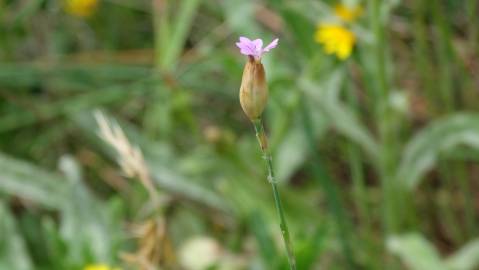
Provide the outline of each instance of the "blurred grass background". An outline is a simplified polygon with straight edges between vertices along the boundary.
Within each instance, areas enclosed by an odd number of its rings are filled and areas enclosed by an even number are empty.
[[[270,97],[265,116],[267,132],[270,136],[274,163],[300,269],[369,269],[468,270],[479,269],[478,208],[479,180],[479,29],[477,0],[329,0],[267,0],[259,1],[227,0],[1,0],[0,9],[0,270],[156,269],[287,269],[276,213],[252,126],[239,107],[238,93],[244,59],[233,44],[239,36],[260,37],[267,42],[279,36],[280,45],[263,59],[270,87]],[[145,167],[158,195],[155,200],[135,175],[129,175],[118,165],[118,152],[98,135],[99,128],[92,114],[101,110],[107,121],[122,128],[131,145],[143,151]],[[323,23],[336,23],[350,30],[356,38],[352,53],[345,61],[328,54],[314,39],[316,28]],[[342,23],[335,10],[338,4],[362,9],[357,20]]]

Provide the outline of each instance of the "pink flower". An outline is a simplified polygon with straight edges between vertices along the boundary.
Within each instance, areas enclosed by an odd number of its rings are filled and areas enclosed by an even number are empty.
[[[240,41],[236,43],[236,46],[240,49],[240,53],[247,56],[251,56],[258,60],[261,58],[264,53],[268,52],[272,49],[276,47],[278,43],[278,38],[274,39],[271,43],[264,48],[262,48],[263,44],[263,43],[262,39],[257,39],[253,40],[253,41],[245,37],[240,37],[239,40]]]

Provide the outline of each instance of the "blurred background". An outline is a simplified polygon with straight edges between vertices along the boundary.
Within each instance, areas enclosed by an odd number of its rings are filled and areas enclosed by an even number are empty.
[[[364,269],[479,270],[479,76],[479,0],[257,0],[0,0],[0,270],[6,270],[221,269],[288,269],[272,194],[253,127],[239,106],[238,94],[245,58],[234,45],[239,36],[263,39],[266,44],[278,36],[279,46],[263,57],[270,93],[264,120],[273,155],[273,162],[298,263],[298,269]]]

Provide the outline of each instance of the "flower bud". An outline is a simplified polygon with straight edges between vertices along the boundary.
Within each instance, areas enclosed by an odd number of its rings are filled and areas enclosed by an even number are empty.
[[[240,90],[240,100],[241,106],[243,110],[250,120],[258,119],[261,115],[266,105],[268,97],[268,90],[266,81],[264,68],[260,60],[250,57],[244,68]]]

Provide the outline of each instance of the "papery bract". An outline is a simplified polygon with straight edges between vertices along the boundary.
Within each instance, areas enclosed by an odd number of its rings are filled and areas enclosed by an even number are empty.
[[[268,97],[268,89],[265,76],[264,68],[260,61],[250,58],[246,64],[244,68],[242,80],[240,88],[240,103],[243,110],[249,119],[253,120],[258,119],[261,115],[266,105]]]

